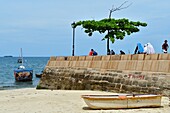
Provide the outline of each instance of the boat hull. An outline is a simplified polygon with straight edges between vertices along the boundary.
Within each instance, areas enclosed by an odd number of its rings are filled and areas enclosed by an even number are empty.
[[[161,100],[162,96],[160,95],[122,95],[124,96],[120,95],[82,95],[82,99],[83,98],[85,102],[88,106],[89,107],[93,109],[119,109],[134,108],[151,107],[160,107],[161,105]]]
[[[33,70],[31,69],[16,69],[18,70],[14,70],[14,76],[16,81],[32,81],[33,75]]]
[[[42,74],[37,74],[39,73],[35,74],[35,75],[37,78],[41,78],[42,76]]]

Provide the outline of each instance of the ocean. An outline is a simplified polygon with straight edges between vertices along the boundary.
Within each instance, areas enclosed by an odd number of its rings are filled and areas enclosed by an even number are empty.
[[[17,64],[18,57],[0,57],[0,90],[10,89],[25,88],[32,88],[37,86],[39,82],[40,78],[38,78],[34,75],[37,73],[41,73],[44,69],[49,59],[49,57],[26,57],[22,58],[24,59],[24,66],[27,68],[32,68],[33,70],[33,80],[28,82],[19,82],[15,81],[14,74],[14,69],[16,69],[22,64],[18,63]]]

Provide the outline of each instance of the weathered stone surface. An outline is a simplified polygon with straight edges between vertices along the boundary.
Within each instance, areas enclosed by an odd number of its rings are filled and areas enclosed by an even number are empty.
[[[93,70],[79,70],[81,69],[76,70],[76,68],[72,69],[54,68],[46,68],[43,74],[38,86],[42,88],[50,89],[54,89],[73,90],[94,90],[111,91],[133,93],[137,92],[138,93],[161,93],[164,89],[168,89],[170,85],[163,79],[168,75],[164,74],[160,74],[162,75],[161,77],[157,77],[158,74],[148,75],[144,75],[143,73],[139,72],[133,72],[132,74],[120,73],[114,71],[114,72],[107,71],[105,74],[99,71]],[[142,75],[146,76],[144,77],[146,78],[140,78],[138,77]]]
[[[170,75],[169,67],[169,62],[164,60],[170,60],[166,56],[170,55],[163,55],[159,57],[158,61],[156,61],[159,55],[145,55],[134,55],[124,56],[118,55],[116,56],[109,56],[95,57],[91,56],[81,57],[67,57],[67,59],[64,57],[51,57],[47,64],[46,68],[44,69],[43,74],[37,87],[38,88],[50,89],[75,90],[97,90],[117,92],[134,93],[147,93],[162,94],[170,96]],[[101,67],[98,65],[102,65],[103,61],[104,59],[104,67],[99,68]],[[54,64],[58,61],[58,66]],[[124,60],[121,63],[120,60]],[[128,65],[132,65],[129,68]],[[89,68],[93,66],[95,68]],[[87,63],[88,61],[88,65],[86,65]],[[128,61],[133,60],[135,61]],[[135,63],[135,65],[132,64]]]

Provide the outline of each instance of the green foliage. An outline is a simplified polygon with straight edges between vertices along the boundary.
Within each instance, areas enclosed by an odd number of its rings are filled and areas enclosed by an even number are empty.
[[[73,24],[72,25],[73,28],[76,28],[78,26],[82,26],[85,30],[84,29],[85,33],[86,33],[90,36],[94,35],[93,34],[93,32],[99,32],[101,34],[106,33],[105,37],[101,40],[104,40],[108,38],[109,38],[112,43],[114,43],[116,38],[117,39],[123,40],[126,35],[131,35],[133,33],[138,32],[140,31],[138,27],[142,26],[145,27],[148,25],[146,23],[138,22],[140,21],[136,22],[130,21],[129,20],[124,18],[122,19],[117,19],[117,20],[112,18],[110,19],[103,19],[98,21],[92,20],[80,21]]]

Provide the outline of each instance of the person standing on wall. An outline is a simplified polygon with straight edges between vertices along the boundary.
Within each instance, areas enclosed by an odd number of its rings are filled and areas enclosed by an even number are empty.
[[[167,42],[169,41],[165,40],[162,46],[162,49],[164,53],[167,53],[168,51],[169,46]]]

